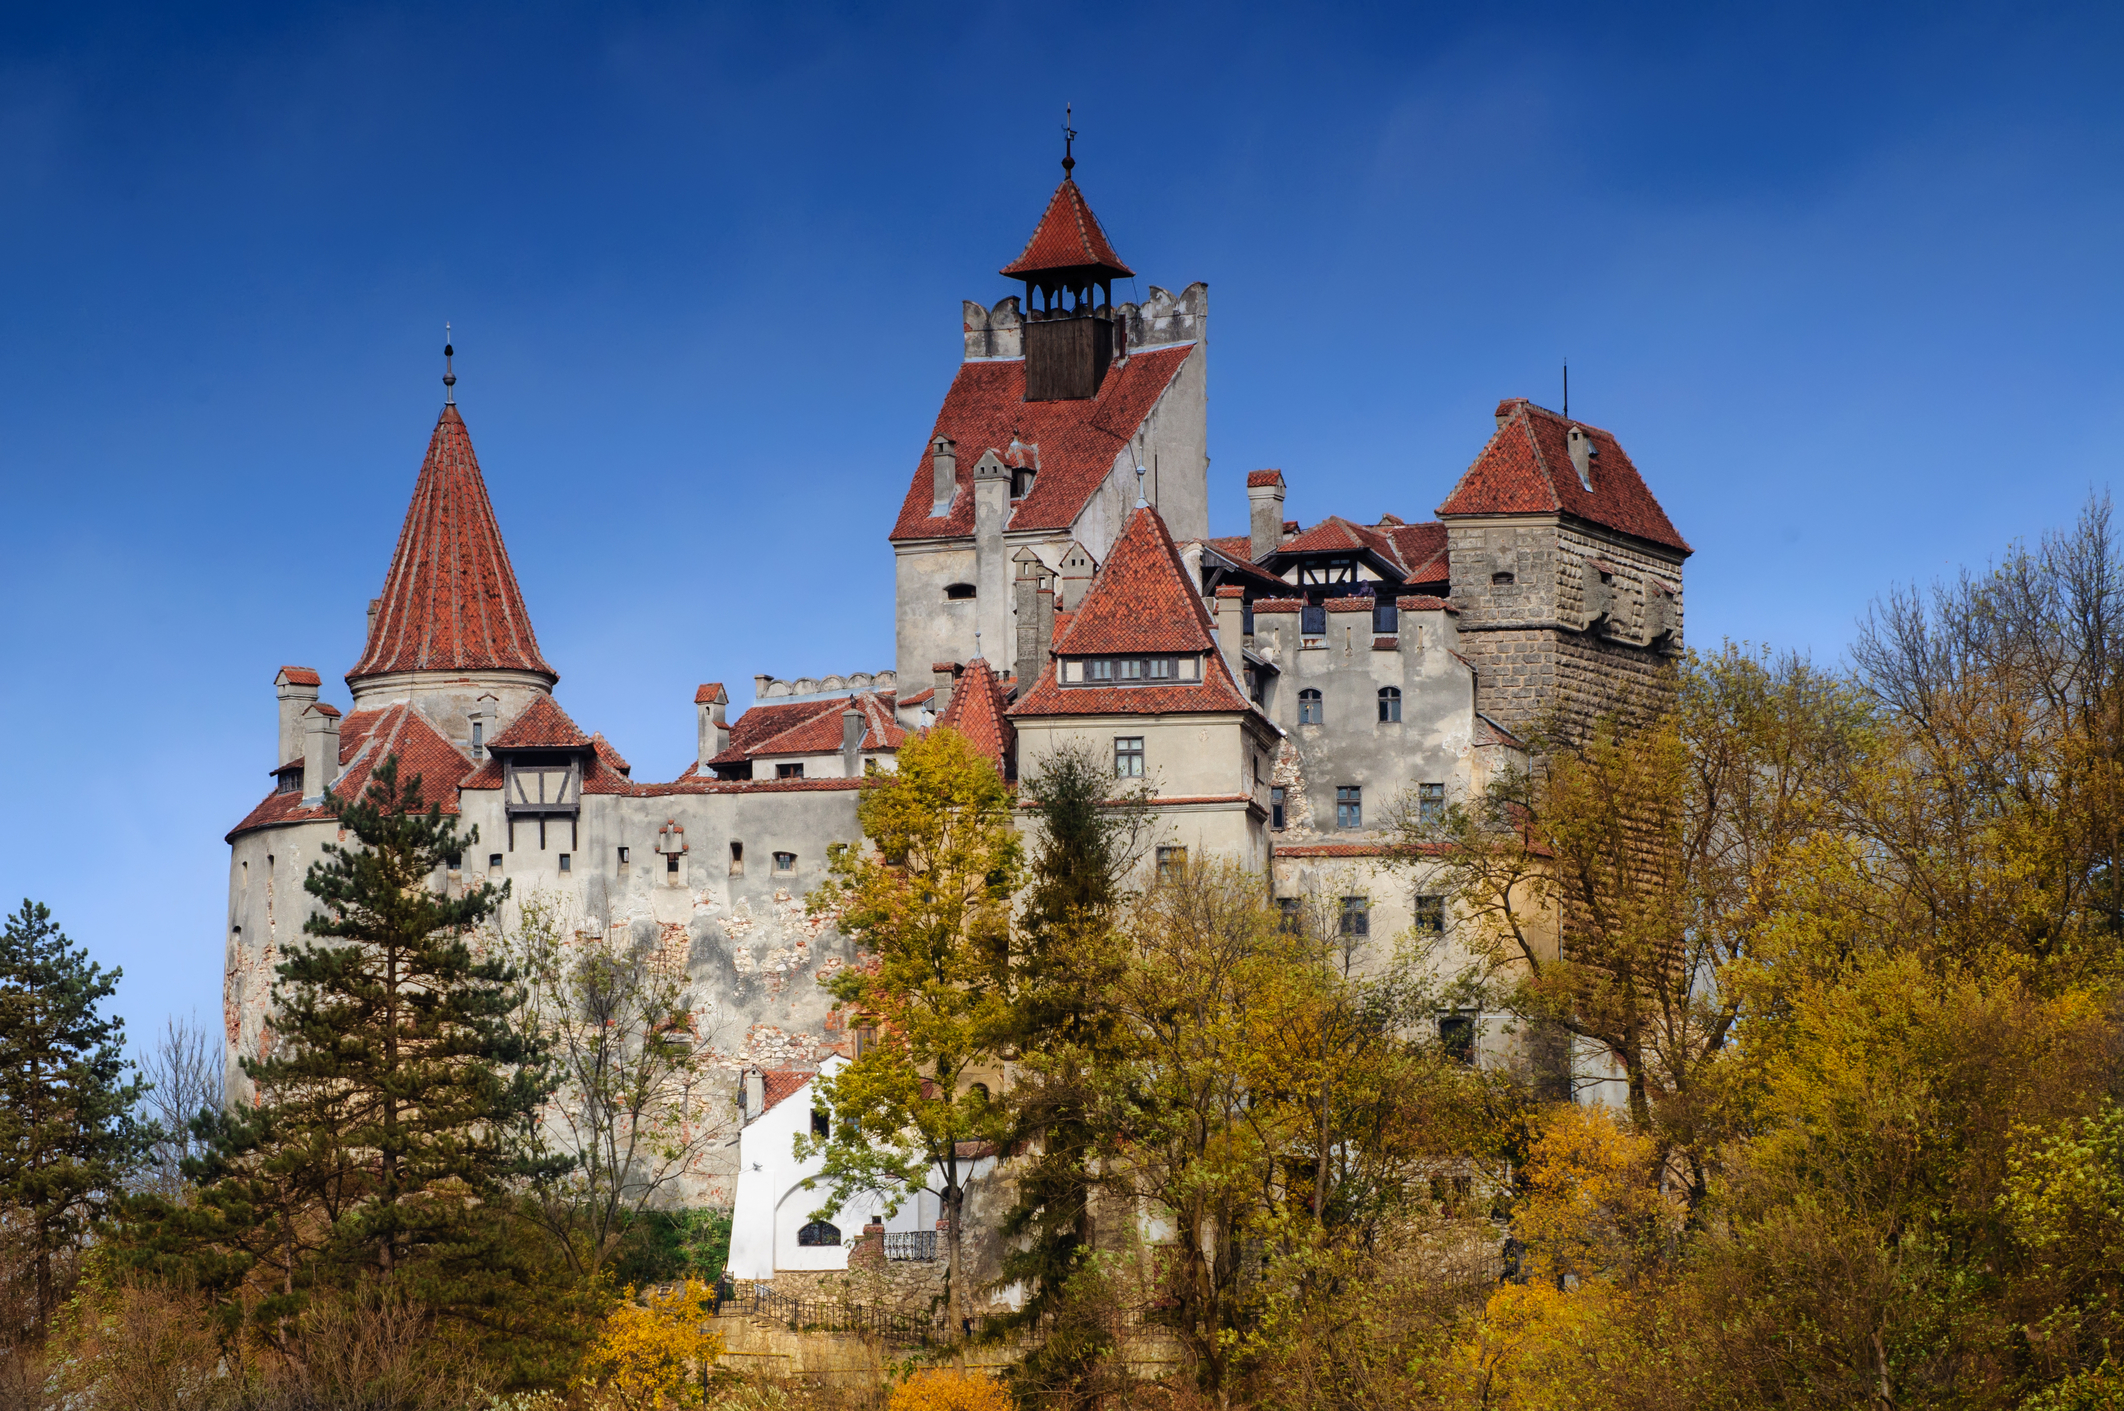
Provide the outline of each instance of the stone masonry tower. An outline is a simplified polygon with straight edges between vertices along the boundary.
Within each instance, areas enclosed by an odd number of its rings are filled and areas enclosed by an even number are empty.
[[[1671,705],[1675,688],[1671,665],[1683,646],[1683,561],[1691,553],[1613,435],[1518,398],[1498,405],[1495,433],[1438,511],[1448,533],[1452,604],[1458,609],[1460,650],[1477,671],[1477,710],[1522,736],[1554,711],[1563,727],[1581,726],[1605,712],[1640,715]]]

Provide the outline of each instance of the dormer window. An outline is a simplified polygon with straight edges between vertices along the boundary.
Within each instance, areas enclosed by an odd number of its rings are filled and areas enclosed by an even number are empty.
[[[1011,498],[1015,500],[1023,498],[1030,493],[1033,487],[1037,472],[1030,468],[1020,468],[1013,470],[1011,477]]]
[[[280,794],[293,793],[300,793],[303,780],[303,770],[300,766],[281,770],[277,776],[276,793]]]
[[[1190,655],[1158,655],[1154,656],[1071,658],[1062,662],[1061,677],[1063,685],[1125,686],[1140,685],[1159,685],[1200,680],[1201,658]]]

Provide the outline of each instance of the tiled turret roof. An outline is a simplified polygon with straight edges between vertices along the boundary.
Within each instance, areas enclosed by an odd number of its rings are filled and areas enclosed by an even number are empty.
[[[1000,270],[1005,277],[1037,279],[1042,273],[1085,272],[1095,278],[1128,278],[1134,274],[1113,249],[1074,179],[1066,178],[1060,183],[1020,257]]]
[[[1016,731],[1005,716],[1008,702],[999,680],[984,658],[969,660],[956,685],[950,701],[938,724],[955,730],[1002,771],[1006,771],[1015,746]]]
[[[1502,401],[1496,410],[1500,427],[1439,509],[1440,516],[1561,513],[1687,554],[1693,551],[1672,524],[1611,432],[1567,419],[1522,397]],[[1570,457],[1568,434],[1574,425],[1599,448],[1590,465],[1591,490],[1582,486]]]
[[[488,744],[490,750],[540,747],[570,749],[592,749],[592,742],[550,695],[541,694],[534,697],[521,714],[500,734]]]
[[[514,670],[535,673],[554,681],[558,676],[541,655],[464,423],[454,405],[446,405],[435,429],[412,498],[363,655],[347,677],[349,681],[391,673],[423,671]]]

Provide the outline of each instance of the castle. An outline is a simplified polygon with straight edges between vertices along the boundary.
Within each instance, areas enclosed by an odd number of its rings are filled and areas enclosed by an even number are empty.
[[[1112,283],[1131,276],[1066,168],[1022,255],[1000,270],[1022,293],[963,307],[964,354],[926,440],[910,447],[909,488],[890,532],[897,599],[894,671],[814,679],[754,678],[754,704],[733,718],[721,683],[696,691],[697,759],[676,780],[642,781],[603,735],[584,732],[559,703],[454,394],[436,424],[342,710],[323,700],[318,670],[284,665],[274,678],[279,720],[270,791],[230,834],[224,1022],[231,1096],[246,1090],[236,1059],[270,1052],[273,969],[311,911],[302,876],[338,834],[324,792],[354,795],[392,754],[481,839],[437,884],[453,888],[500,880],[559,899],[569,925],[682,955],[698,1012],[721,1015],[739,1120],[755,1124],[845,1041],[818,977],[857,958],[841,935],[803,909],[835,843],[857,841],[857,793],[912,733],[942,722],[965,733],[1011,778],[1063,741],[1083,742],[1153,790],[1159,864],[1215,855],[1261,870],[1285,905],[1321,902],[1353,944],[1383,952],[1409,934],[1451,947],[1449,907],[1388,863],[1393,810],[1442,808],[1524,753],[1527,728],[1547,714],[1657,703],[1683,638],[1683,562],[1690,552],[1613,434],[1510,398],[1429,521],[1285,518],[1285,474],[1257,469],[1218,492],[1247,498],[1248,535],[1208,536],[1208,289],[1200,283],[1115,305]],[[817,1267],[824,1251],[796,1248],[814,1194],[792,1191],[798,1172],[748,1174],[773,1222],[755,1241],[767,1268]],[[693,1199],[731,1199],[738,1155],[724,1148],[726,1167],[698,1172]],[[1441,1033],[1470,1052],[1488,1043],[1479,1016],[1441,1014]]]

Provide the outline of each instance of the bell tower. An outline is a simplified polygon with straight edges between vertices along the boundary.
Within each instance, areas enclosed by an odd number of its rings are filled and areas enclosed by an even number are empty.
[[[1025,282],[1023,336],[1026,402],[1087,399],[1096,396],[1110,366],[1125,350],[1126,331],[1116,318],[1111,295],[1111,281],[1135,274],[1116,254],[1072,176],[1074,131],[1065,124],[1064,176],[1021,256],[999,272]]]

